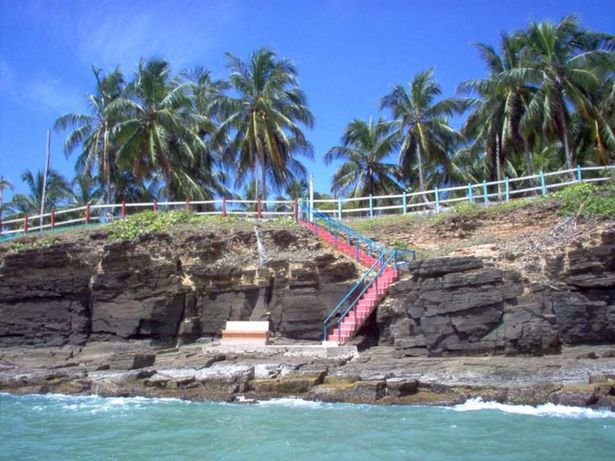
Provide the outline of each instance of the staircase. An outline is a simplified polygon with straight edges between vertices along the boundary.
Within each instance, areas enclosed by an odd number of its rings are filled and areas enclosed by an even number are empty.
[[[339,344],[343,344],[352,338],[386,295],[389,286],[400,277],[395,267],[399,257],[410,254],[414,260],[417,254],[412,250],[388,249],[377,242],[367,238],[340,222],[317,210],[312,210],[313,222],[299,219],[299,222],[320,238],[337,250],[356,260],[356,261],[368,269],[363,276],[349,291],[327,317],[323,323],[323,340]],[[310,210],[304,206],[304,216],[309,216]]]

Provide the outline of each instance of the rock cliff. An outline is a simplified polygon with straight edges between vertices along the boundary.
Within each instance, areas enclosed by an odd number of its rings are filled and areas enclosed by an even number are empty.
[[[320,339],[322,316],[340,299],[357,276],[357,269],[354,263],[322,247],[303,228],[285,223],[260,224],[267,260],[259,263],[254,230],[248,225],[224,226],[216,230],[188,229],[178,233],[146,235],[134,240],[112,241],[103,233],[79,233],[59,237],[57,241],[42,245],[33,237],[17,250],[5,245],[0,253],[0,345],[57,346],[67,344],[82,344],[88,340],[113,340],[148,339],[163,343],[189,342],[198,338],[218,336],[227,320],[255,320],[270,318],[274,333],[288,338]]]
[[[420,261],[410,265],[408,275],[393,288],[388,298],[378,311],[377,319],[381,344],[394,345],[399,354],[407,356],[424,355],[515,354],[522,353],[537,354],[557,352],[562,345],[595,344],[615,343],[615,224],[597,226],[591,236],[571,240],[552,252],[533,255],[534,264],[541,268],[538,275],[529,276],[526,271],[510,269],[511,265],[498,259],[467,256],[436,258]]]

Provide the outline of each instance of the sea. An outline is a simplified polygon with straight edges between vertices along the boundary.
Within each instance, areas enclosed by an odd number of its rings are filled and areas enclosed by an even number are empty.
[[[251,404],[190,402],[172,399],[124,398],[106,398],[94,396],[34,395],[18,396],[0,393],[0,460],[7,460],[243,460],[292,461],[315,460],[349,461],[366,460],[431,460],[435,461],[462,460],[543,460],[615,460],[615,412],[548,404],[537,406],[518,406],[474,400],[452,407],[388,406],[321,403],[294,399],[279,399]]]

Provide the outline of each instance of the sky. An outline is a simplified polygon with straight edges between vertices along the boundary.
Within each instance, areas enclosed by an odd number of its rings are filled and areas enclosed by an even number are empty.
[[[46,131],[62,113],[87,111],[85,95],[94,90],[93,64],[107,71],[119,66],[128,77],[133,74],[140,58],[158,57],[168,60],[175,71],[201,66],[211,69],[217,78],[226,78],[225,51],[246,59],[253,50],[264,46],[274,49],[280,57],[291,59],[298,67],[300,87],[307,93],[309,105],[316,119],[315,128],[305,131],[314,148],[314,161],[304,162],[315,179],[316,190],[328,193],[335,165],[326,166],[322,160],[324,153],[339,142],[345,126],[355,118],[378,117],[378,100],[396,84],[406,84],[419,71],[432,68],[445,96],[454,96],[458,84],[465,80],[484,77],[487,73],[472,44],[483,41],[497,46],[500,31],[510,32],[523,28],[531,21],[558,20],[568,14],[577,14],[585,28],[615,33],[615,10],[611,1],[595,0],[489,0],[406,1],[398,0],[260,0],[226,1],[200,0],[81,0],[0,0],[0,174],[14,183],[18,192],[25,189],[19,178],[23,170],[43,169],[45,160]],[[73,158],[65,158],[62,146],[67,133],[52,132],[52,166],[71,179],[73,175]]]

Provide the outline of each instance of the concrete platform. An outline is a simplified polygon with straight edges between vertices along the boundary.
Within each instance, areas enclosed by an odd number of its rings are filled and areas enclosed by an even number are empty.
[[[347,358],[357,356],[358,352],[356,346],[339,346],[333,342],[326,342],[322,344],[293,344],[285,345],[281,344],[269,345],[247,344],[240,344],[223,342],[221,343],[213,343],[202,346],[202,352],[208,354],[217,353],[254,354],[266,356],[269,355],[279,355],[301,357],[332,358]]]

